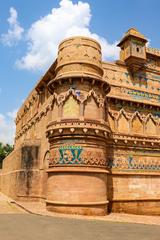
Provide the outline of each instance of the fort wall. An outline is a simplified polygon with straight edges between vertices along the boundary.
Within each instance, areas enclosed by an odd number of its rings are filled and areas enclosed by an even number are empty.
[[[56,60],[37,84],[18,112],[16,120],[15,150],[4,160],[2,171],[0,175],[1,191],[14,198],[29,201],[46,201],[47,209],[51,211],[92,215],[104,215],[110,212],[123,212],[139,214],[160,214],[160,193],[158,187],[160,183],[160,96],[160,51],[146,47],[146,40],[144,36],[134,29],[130,29],[125,35],[119,45],[121,49],[120,59],[115,62],[102,62],[100,45],[94,40],[83,37],[71,38],[62,42],[59,47],[58,56]]]

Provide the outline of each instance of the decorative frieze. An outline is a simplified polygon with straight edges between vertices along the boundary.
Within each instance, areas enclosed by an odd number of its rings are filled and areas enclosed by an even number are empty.
[[[44,106],[35,118],[31,119],[31,121],[26,122],[25,127],[27,129],[28,129],[27,125],[32,125],[33,120],[35,123],[40,120],[43,116],[46,116],[48,111],[52,111],[54,107],[54,104],[57,104],[58,108],[58,110],[60,113],[60,118],[64,118],[66,110],[68,114],[68,118],[72,118],[72,114],[73,118],[75,117],[75,113],[74,116],[73,114],[75,111],[75,107],[70,104],[69,103],[70,112],[68,112],[69,110],[67,107],[66,103],[70,96],[73,97],[73,102],[75,98],[75,102],[76,101],[74,105],[77,103],[77,111],[76,118],[83,117],[84,117],[84,104],[86,105],[89,100],[89,98],[93,97],[96,102],[97,106],[97,107],[102,108],[104,107],[105,100],[106,99],[101,96],[97,95],[95,91],[92,89],[88,92],[80,90],[68,89],[69,90],[65,92],[58,95],[55,91],[52,96],[49,100],[47,105],[46,103]],[[22,135],[18,134],[21,132],[17,132],[16,137],[17,138]],[[83,103],[83,108],[80,108],[80,104],[81,106]],[[103,117],[103,114],[101,114],[100,117]],[[23,128],[19,130],[22,131]],[[62,109],[60,108],[63,107]]]
[[[94,151],[92,150],[86,150],[83,146],[71,145],[63,145],[58,148],[59,149],[56,148],[51,150],[51,157],[49,161],[49,166],[55,166],[68,165],[72,166],[79,165],[90,166],[95,167],[93,166],[100,167],[106,167],[107,165],[107,161],[106,156],[104,151],[94,149]]]
[[[133,156],[123,157],[119,156],[119,158],[111,159],[109,159],[108,167],[111,169],[120,170],[133,170],[150,171],[160,171],[160,159],[156,159],[148,160],[144,157],[134,158]]]
[[[136,111],[134,112],[133,110],[131,113],[131,109],[130,107],[127,111],[122,108],[123,109],[118,110],[114,109],[115,110],[110,109],[109,112],[108,118],[111,129],[114,132],[116,132],[128,134],[133,134],[133,135],[137,134],[151,136],[158,136],[160,131],[160,121],[158,117],[159,116],[152,115],[152,113],[148,113],[148,114],[143,111],[140,112]]]

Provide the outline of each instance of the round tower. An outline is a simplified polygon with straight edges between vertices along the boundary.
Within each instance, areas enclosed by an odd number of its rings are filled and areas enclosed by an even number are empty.
[[[84,37],[74,37],[64,40],[59,46],[58,55],[55,72],[55,77],[48,83],[53,95],[52,120],[47,127],[47,135],[50,145],[50,156],[48,173],[47,194],[46,205],[48,210],[58,212],[65,213],[91,215],[106,215],[108,203],[107,196],[107,151],[106,140],[110,131],[106,120],[106,106],[105,102],[106,96],[110,89],[108,83],[102,79],[103,73],[101,55],[101,47],[95,40]]]

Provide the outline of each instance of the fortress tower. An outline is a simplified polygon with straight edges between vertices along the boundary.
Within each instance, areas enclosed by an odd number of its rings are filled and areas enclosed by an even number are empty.
[[[110,131],[106,119],[106,95],[109,91],[109,84],[102,79],[103,71],[101,57],[101,47],[95,40],[84,37],[75,37],[64,40],[59,46],[58,56],[55,70],[56,74],[55,78],[50,81],[48,85],[54,97],[53,110],[53,116],[52,120],[47,127],[47,135],[50,145],[50,155],[47,188],[48,188],[46,201],[47,209],[52,211],[79,214],[103,215],[106,214],[108,202],[107,199],[107,171],[106,167],[107,163],[107,152],[106,139]]]
[[[146,47],[147,39],[139,32],[134,28],[132,28],[127,31],[118,45],[121,49],[120,54],[120,60],[124,61],[129,68],[132,72],[136,72],[139,70],[143,70],[146,63],[147,58],[146,57]]]
[[[95,40],[84,37],[75,37],[64,40],[60,45],[57,58],[37,84],[18,111],[16,121],[16,132],[14,150],[3,162],[3,167],[0,173],[0,190],[5,194],[19,201],[41,201],[49,211],[88,215],[104,215],[110,212],[123,212],[127,213],[160,215],[160,90],[160,50],[146,47],[147,39],[139,32],[134,27],[127,31],[118,45],[120,49],[120,59],[114,62],[103,62],[101,58],[101,47]]]

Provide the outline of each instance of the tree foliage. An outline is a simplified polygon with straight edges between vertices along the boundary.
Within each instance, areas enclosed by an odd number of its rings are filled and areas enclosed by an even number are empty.
[[[0,168],[2,168],[2,165],[3,159],[11,153],[13,149],[13,146],[9,144],[5,144],[5,145],[0,142]]]

